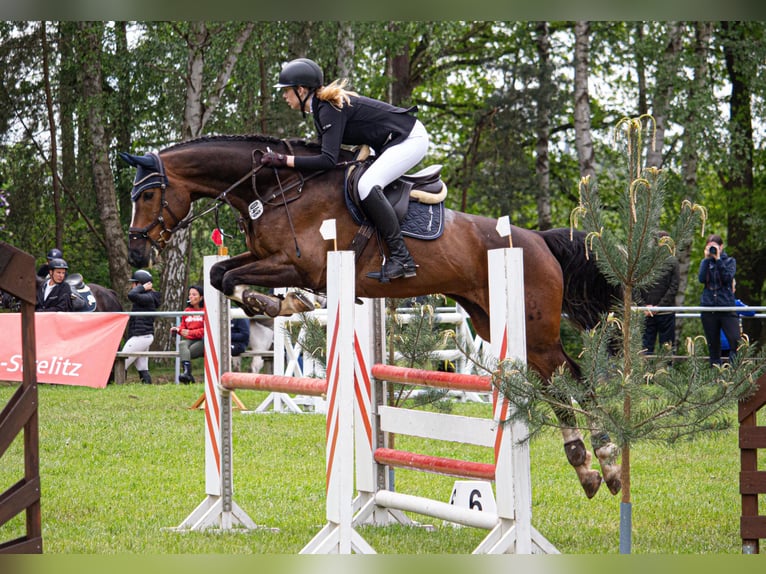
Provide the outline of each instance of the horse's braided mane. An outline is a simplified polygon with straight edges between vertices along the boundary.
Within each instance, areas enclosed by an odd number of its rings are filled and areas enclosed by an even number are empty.
[[[319,148],[318,144],[314,142],[308,142],[302,139],[288,139],[284,140],[272,136],[261,134],[240,134],[236,135],[209,135],[178,143],[167,148],[164,151],[176,150],[188,146],[208,143],[227,142],[247,142],[280,144],[286,141],[295,146],[300,146],[308,148]]]

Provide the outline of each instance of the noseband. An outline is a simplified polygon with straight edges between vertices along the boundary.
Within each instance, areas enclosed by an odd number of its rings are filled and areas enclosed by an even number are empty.
[[[160,188],[161,192],[160,209],[153,222],[142,228],[130,227],[128,231],[129,241],[136,239],[148,240],[153,246],[159,250],[163,249],[165,245],[175,231],[188,225],[191,221],[177,216],[170,207],[166,197],[168,182],[163,162],[157,153],[146,154],[154,160],[156,170],[145,174],[137,172],[131,195],[132,202],[137,202],[143,192],[149,189]],[[176,222],[172,227],[168,227],[166,220],[163,214],[166,209]],[[156,226],[162,226],[157,240],[150,237],[149,232]]]

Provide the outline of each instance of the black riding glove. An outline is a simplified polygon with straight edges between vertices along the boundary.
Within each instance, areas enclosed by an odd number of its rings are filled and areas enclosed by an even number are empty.
[[[272,152],[268,152],[263,155],[261,161],[262,165],[269,166],[277,167],[281,167],[286,166],[286,157],[284,154]]]

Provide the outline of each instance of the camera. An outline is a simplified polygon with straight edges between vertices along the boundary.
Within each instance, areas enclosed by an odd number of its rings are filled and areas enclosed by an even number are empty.
[[[709,254],[712,255],[717,255],[718,252],[717,247],[713,246],[710,246],[709,249]]]

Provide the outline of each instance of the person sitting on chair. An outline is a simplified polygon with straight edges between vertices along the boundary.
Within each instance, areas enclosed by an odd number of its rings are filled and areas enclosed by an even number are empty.
[[[72,298],[73,294],[69,285],[65,280],[68,268],[67,262],[60,258],[53,258],[48,264],[49,268],[48,279],[43,282],[38,289],[35,310],[39,312],[68,312],[73,310],[72,303]]]
[[[283,97],[290,108],[312,114],[321,147],[321,154],[312,156],[295,156],[268,152],[262,156],[262,164],[277,168],[284,166],[307,170],[327,170],[335,168],[342,144],[355,145],[366,144],[375,151],[377,158],[359,179],[358,188],[362,209],[389,248],[390,257],[383,265],[380,272],[369,273],[368,277],[385,282],[390,279],[415,277],[417,266],[404,242],[398,220],[393,208],[383,193],[385,187],[419,163],[426,156],[429,140],[428,134],[422,123],[413,115],[418,110],[415,106],[405,109],[346,90],[347,80],[335,81],[325,87],[323,71],[315,61],[305,58],[299,58],[289,62],[282,67],[276,87],[283,89]]]
[[[250,335],[250,320],[243,318],[231,319],[231,329],[230,336],[231,356],[234,357],[241,355],[246,350],[249,343]]]
[[[179,353],[183,370],[179,377],[179,381],[183,383],[195,383],[191,368],[191,359],[204,356],[204,315],[184,315],[179,326],[171,328],[171,335],[179,335],[182,339],[179,343]],[[204,309],[204,299],[203,288],[198,285],[190,286],[188,293],[189,303],[184,311],[200,311]]]

